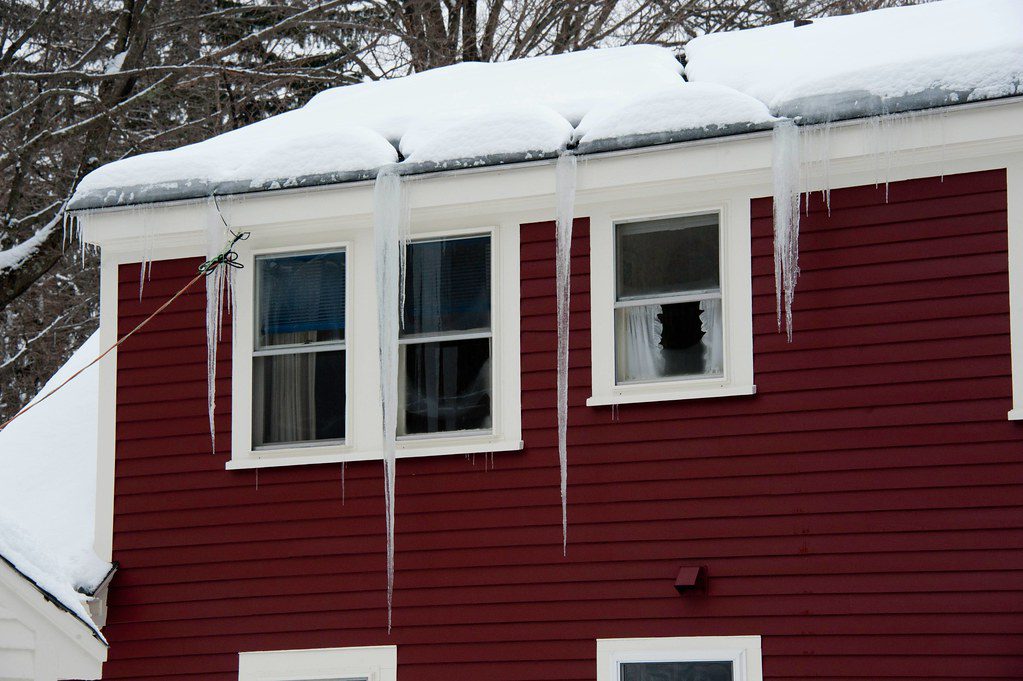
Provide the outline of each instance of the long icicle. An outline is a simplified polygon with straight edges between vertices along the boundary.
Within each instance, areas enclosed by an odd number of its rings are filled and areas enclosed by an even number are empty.
[[[408,239],[408,205],[401,177],[392,166],[381,170],[377,175],[374,193],[374,216],[380,360],[380,384],[382,408],[386,531],[387,537],[387,589],[388,633],[391,629],[395,561],[394,554],[396,456],[398,340],[401,309],[403,298],[400,287],[404,280],[404,253]]]
[[[773,181],[774,256],[776,295],[776,308],[778,331],[782,328],[783,318],[788,341],[792,342],[792,307],[797,279],[799,274],[798,259],[799,251],[800,197],[800,140],[798,128],[792,120],[781,120],[775,126],[773,132],[773,157],[772,161]]]
[[[567,442],[568,382],[569,354],[571,248],[576,182],[577,159],[573,154],[566,152],[559,156],[556,167],[556,287],[557,309],[557,417],[563,540],[563,555],[567,555]]]
[[[211,451],[216,454],[216,427],[215,422],[217,353],[222,330],[224,293],[228,286],[232,268],[228,267],[219,267],[206,278],[206,329],[207,351],[207,380],[208,414],[211,442]],[[206,222],[207,260],[213,259],[222,251],[228,239],[228,231],[213,199],[207,201]]]

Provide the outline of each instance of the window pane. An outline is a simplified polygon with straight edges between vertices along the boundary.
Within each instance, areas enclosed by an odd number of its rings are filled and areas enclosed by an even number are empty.
[[[616,226],[617,250],[617,295],[619,300],[690,291],[715,289],[719,287],[719,243],[717,215],[705,215],[663,219],[641,222],[620,224]]]
[[[399,434],[405,435],[491,428],[491,342],[489,338],[408,344],[401,346],[400,388],[402,409],[399,415]]]
[[[256,446],[272,444],[341,439],[345,438],[345,354],[342,350],[260,356],[254,358],[253,377],[253,441]]]
[[[618,382],[637,381],[670,377],[721,375],[723,353],[721,304],[719,298],[700,301],[660,305],[648,305],[618,308],[615,312],[616,336],[616,377]]]
[[[490,236],[483,236],[411,243],[407,250],[403,336],[439,332],[490,328]]]
[[[620,663],[620,681],[733,681],[733,670],[731,661],[687,661],[685,662],[654,662]]]
[[[344,339],[345,321],[345,254],[341,251],[329,253],[305,254],[280,257],[261,257],[257,259],[258,301],[258,347],[321,342],[336,342]]]

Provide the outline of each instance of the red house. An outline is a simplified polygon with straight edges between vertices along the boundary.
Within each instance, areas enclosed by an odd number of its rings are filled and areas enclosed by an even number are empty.
[[[395,81],[327,91],[300,110],[184,149],[127,159],[87,177],[73,203],[85,240],[102,248],[102,346],[127,333],[196,277],[197,268],[237,233],[237,263],[193,285],[101,365],[98,553],[120,564],[109,591],[104,678],[218,679],[541,680],[1017,679],[1023,677],[1023,465],[1020,461],[1023,403],[1023,8],[1015,2],[948,2],[700,38],[687,47],[687,71],[661,48],[633,47],[486,65],[460,65]],[[559,342],[568,341],[565,414],[559,414]],[[211,452],[207,361],[215,363],[215,450]],[[559,422],[566,424],[567,486],[559,462]],[[388,470],[393,472],[393,544],[388,540]],[[219,343],[206,344],[221,306],[227,307]],[[871,48],[855,69],[846,62],[856,45]],[[393,602],[389,608],[387,557],[394,550]]]

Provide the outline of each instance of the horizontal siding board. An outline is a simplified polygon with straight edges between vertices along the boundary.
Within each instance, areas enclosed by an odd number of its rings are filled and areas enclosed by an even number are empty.
[[[460,675],[510,681],[555,678],[593,680],[595,637],[762,634],[767,679],[1020,678],[1023,640],[1023,467],[1018,456],[1021,425],[1004,420],[1010,401],[1005,172],[992,171],[891,183],[862,187],[833,190],[830,215],[817,194],[802,220],[801,265],[793,344],[775,331],[770,198],[751,201],[756,397],[590,408],[589,221],[577,218],[573,238],[570,398],[569,552],[562,557],[556,442],[554,228],[549,222],[521,226],[522,452],[399,461],[394,631],[386,634],[382,481],[380,462],[348,464],[343,492],[338,464],[251,471],[224,471],[230,439],[230,332],[218,347],[218,453],[211,454],[206,406],[205,291],[201,282],[118,351],[117,487],[114,547],[122,568],[113,586],[107,636],[113,643],[104,678],[236,679],[237,651],[397,643],[402,680],[433,681]],[[120,331],[132,329],[194,275],[199,259],[156,262],[139,301],[139,265],[119,271]],[[707,565],[710,591],[679,598],[670,583],[682,564]]]

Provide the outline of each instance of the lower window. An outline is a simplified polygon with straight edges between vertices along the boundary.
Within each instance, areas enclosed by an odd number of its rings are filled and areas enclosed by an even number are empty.
[[[729,636],[725,637],[677,637],[621,639],[601,639],[597,641],[597,681],[763,681],[760,636]]]
[[[341,681],[396,681],[396,645],[377,646],[248,652],[239,653],[239,681],[318,681],[322,680]]]

